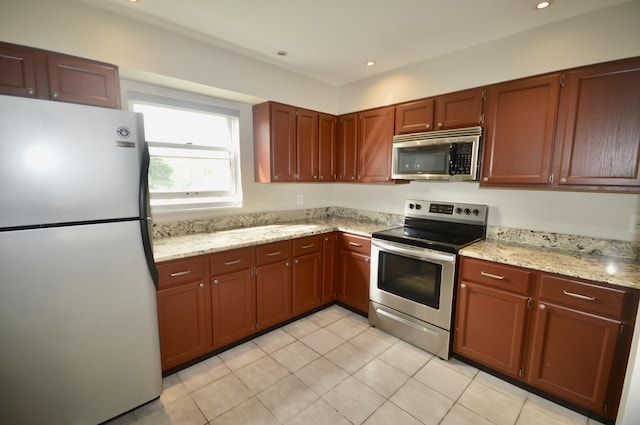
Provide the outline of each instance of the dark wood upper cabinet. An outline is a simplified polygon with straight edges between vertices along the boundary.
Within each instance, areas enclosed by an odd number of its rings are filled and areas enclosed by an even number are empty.
[[[586,67],[569,71],[565,75],[565,85],[560,106],[560,116],[558,137],[561,142],[561,154],[557,183],[559,187],[583,186],[594,189],[603,188],[625,190],[633,189],[637,190],[640,186],[640,57],[631,60],[627,60]]]
[[[335,149],[335,123],[330,122],[332,116],[314,111],[274,102],[267,102],[253,106],[254,151],[255,181],[260,182],[314,182],[320,180],[320,170],[321,166],[324,173],[330,172],[335,163],[331,158]],[[327,174],[322,180],[332,180],[333,174]]]
[[[401,104],[396,106],[395,113],[395,135],[401,134],[428,131],[433,129],[433,124],[435,101],[433,98],[425,99]]]
[[[338,134],[337,127],[337,116],[319,113],[319,145],[318,150],[319,154],[318,163],[319,163],[318,178],[319,181],[335,181],[337,177],[337,169],[336,165],[337,155],[337,138]]]
[[[484,89],[476,88],[452,93],[435,97],[435,129],[447,129],[481,125],[483,119],[482,114],[482,110],[484,95]]]
[[[361,182],[387,182],[391,181],[391,166],[392,144],[394,125],[395,107],[385,107],[366,111],[358,114],[358,141],[357,145],[358,157],[357,179]]]
[[[491,86],[487,90],[486,120],[481,185],[486,186],[496,185],[501,186],[515,185],[522,186],[548,186],[551,182],[552,157],[561,75],[557,73],[548,75],[512,81]]]
[[[120,108],[120,99],[118,69],[115,65],[90,60],[7,43],[0,42],[0,94],[12,95],[75,103],[112,108]]]
[[[344,182],[355,182],[357,177],[357,162],[358,164],[357,147],[358,113],[353,113],[338,117],[337,157],[337,180]]]
[[[295,110],[296,118],[296,147],[297,155],[295,181],[310,182],[317,181],[319,172],[319,113],[314,111],[299,108]]]
[[[483,120],[482,110],[485,90],[481,88],[476,88],[396,105],[395,110],[395,135],[400,134],[474,126],[480,125]]]

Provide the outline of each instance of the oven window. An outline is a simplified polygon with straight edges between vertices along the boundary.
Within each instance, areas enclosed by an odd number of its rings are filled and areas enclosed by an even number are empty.
[[[385,252],[380,252],[378,274],[378,287],[379,289],[430,307],[435,309],[439,309],[440,292],[442,271],[441,265]]]

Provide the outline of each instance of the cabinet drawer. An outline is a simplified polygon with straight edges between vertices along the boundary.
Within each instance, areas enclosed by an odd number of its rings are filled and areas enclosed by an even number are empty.
[[[159,288],[166,287],[181,283],[193,281],[198,279],[202,279],[205,273],[204,270],[204,257],[200,256],[191,258],[165,262],[158,264],[157,268],[159,276]]]
[[[350,250],[351,251],[361,253],[366,255],[370,255],[371,249],[371,243],[370,238],[365,237],[351,234],[343,233],[341,239],[341,243],[342,249]]]
[[[517,293],[528,294],[529,292],[533,273],[527,270],[503,264],[463,257],[461,267],[461,273],[462,279],[476,282]]]
[[[251,267],[251,248],[239,248],[241,249],[236,249],[212,254],[211,259],[211,276],[217,276],[236,271],[249,268]]]
[[[322,247],[322,235],[315,235],[312,236],[300,238],[293,240],[293,255],[294,257],[311,253],[318,252]]]
[[[256,247],[256,264],[261,265],[276,262],[290,258],[291,244],[290,240],[262,245]]]
[[[606,287],[556,275],[541,274],[539,280],[539,291],[538,296],[541,301],[552,301],[567,306],[576,308],[583,311],[619,318],[623,316],[625,302],[625,298],[628,294],[625,290]]]

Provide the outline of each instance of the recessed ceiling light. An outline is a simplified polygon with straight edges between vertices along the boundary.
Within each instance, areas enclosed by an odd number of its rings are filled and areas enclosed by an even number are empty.
[[[536,8],[536,9],[541,10],[539,9],[544,9],[550,6],[551,4],[551,2],[549,1],[541,1],[537,3]]]
[[[365,64],[366,66],[370,67],[375,65],[375,61],[369,60],[371,61],[366,61]]]
[[[282,51],[278,51],[277,54],[277,55],[281,56],[285,56],[289,53],[287,51],[281,50]]]

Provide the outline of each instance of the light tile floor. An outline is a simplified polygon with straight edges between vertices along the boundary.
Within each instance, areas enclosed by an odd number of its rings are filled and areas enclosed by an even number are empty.
[[[256,425],[286,424],[291,425],[418,425],[422,424],[463,425],[593,425],[599,423],[518,388],[457,360],[444,361],[370,326],[364,318],[338,306],[333,306],[236,347],[165,378],[163,392],[160,398],[110,421],[107,425],[229,425],[233,424]]]

